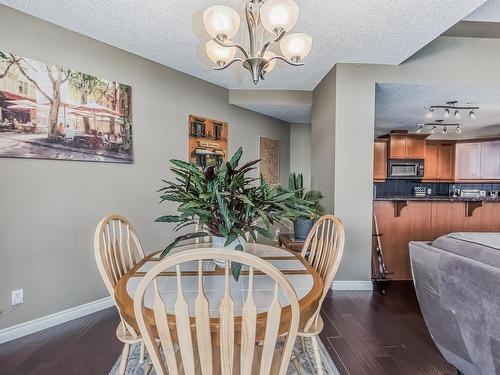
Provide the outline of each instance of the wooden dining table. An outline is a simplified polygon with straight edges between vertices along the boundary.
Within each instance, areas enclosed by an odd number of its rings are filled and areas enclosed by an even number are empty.
[[[255,255],[271,263],[281,271],[293,287],[299,300],[300,314],[300,326],[304,325],[313,315],[316,310],[323,291],[323,283],[321,277],[307,262],[301,255],[279,247],[255,243],[246,243],[245,252]],[[138,285],[145,274],[161,261],[159,251],[147,256],[117,282],[115,290],[115,299],[124,320],[138,332],[138,326],[134,315],[133,298]],[[224,269],[216,267],[213,261],[207,259],[203,264],[203,269],[205,293],[209,301],[211,333],[215,344],[219,341],[219,327],[218,308],[224,292]],[[256,341],[264,339],[267,314],[267,310],[272,300],[274,291],[274,282],[265,275],[256,273],[254,277],[253,293],[258,312],[256,326]],[[166,306],[168,322],[172,336],[176,336],[174,308],[176,297],[176,283],[175,272],[166,271],[159,275],[158,283],[160,294]],[[238,281],[231,279],[231,292],[235,305],[235,341],[239,341],[241,329],[241,319],[240,314],[246,295],[247,276],[248,272],[243,268]],[[183,291],[191,312],[194,311],[194,302],[198,289],[197,279],[198,273],[197,262],[192,264],[186,263],[182,265]],[[282,307],[280,329],[279,333],[283,334],[288,331],[291,315],[291,310],[283,294],[279,296]],[[158,337],[151,307],[152,303],[152,291],[146,290],[144,301],[146,322],[150,325],[157,338]],[[174,249],[170,254],[192,249],[212,247],[209,243],[183,245]],[[196,324],[192,317],[192,328]]]

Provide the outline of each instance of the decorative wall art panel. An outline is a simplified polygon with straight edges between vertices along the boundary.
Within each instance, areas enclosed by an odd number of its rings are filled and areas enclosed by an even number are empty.
[[[227,122],[220,121],[203,118],[199,116],[189,115],[189,158],[190,162],[203,167],[218,165],[227,160],[228,125]]]
[[[260,173],[268,183],[275,184],[279,183],[280,177],[279,173],[280,163],[280,141],[263,137],[260,137],[260,158],[261,160],[259,164],[260,166]]]

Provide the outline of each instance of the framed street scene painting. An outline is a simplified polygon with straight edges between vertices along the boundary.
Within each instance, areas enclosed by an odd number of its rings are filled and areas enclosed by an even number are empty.
[[[8,53],[0,51],[0,157],[51,159],[123,163],[133,163],[132,103],[131,87],[120,83]]]

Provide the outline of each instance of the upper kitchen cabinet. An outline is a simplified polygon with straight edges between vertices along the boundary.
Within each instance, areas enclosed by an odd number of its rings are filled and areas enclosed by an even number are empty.
[[[481,154],[481,178],[489,180],[500,180],[500,141],[496,141],[492,142],[488,142],[482,143]]]
[[[376,140],[374,144],[374,166],[373,173],[374,173],[373,177],[374,181],[384,181],[387,177],[387,142],[383,140]]]
[[[441,182],[453,181],[455,177],[455,170],[454,166],[455,162],[455,144],[448,142],[428,142],[426,147],[425,160],[425,174],[423,180],[426,181],[443,181]]]
[[[427,136],[425,135],[411,134],[406,134],[390,134],[389,143],[389,157],[393,159],[425,159],[426,143],[425,139]]]
[[[500,141],[493,141],[489,142],[481,142],[457,143],[456,148],[456,171],[455,175],[457,181],[493,181],[500,180]]]

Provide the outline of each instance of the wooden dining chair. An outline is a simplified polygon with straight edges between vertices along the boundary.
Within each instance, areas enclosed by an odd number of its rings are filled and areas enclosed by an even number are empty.
[[[120,375],[124,374],[127,365],[130,346],[137,343],[141,343],[140,354],[140,363],[144,362],[145,348],[142,337],[129,325],[123,319],[119,308],[116,304],[114,295],[116,283],[121,277],[135,266],[138,262],[144,258],[144,253],[138,237],[135,230],[126,218],[118,215],[110,215],[105,217],[98,223],[94,236],[94,248],[96,263],[107,290],[113,299],[120,315],[121,321],[116,331],[117,338],[124,344],[120,362],[119,371]],[[149,366],[146,371],[147,374],[151,368]]]
[[[338,218],[332,215],[324,215],[315,223],[305,241],[302,252],[302,255],[308,262],[321,276],[323,283],[323,291],[316,310],[313,316],[307,321],[303,327],[299,327],[298,335],[301,339],[303,348],[305,347],[304,338],[310,338],[317,367],[317,374],[321,375],[324,374],[317,337],[323,328],[323,323],[320,313],[323,302],[332,284],[342,258],[345,239],[344,227],[342,221]]]
[[[285,375],[287,370],[297,333],[300,315],[298,300],[293,288],[283,274],[271,264],[253,255],[233,250],[204,248],[180,252],[167,257],[147,273],[138,286],[134,298],[134,314],[157,374],[182,375],[207,375],[218,374],[227,375],[274,374]],[[224,260],[225,266],[219,277],[223,276],[222,300],[218,306],[210,306],[205,291],[204,284],[207,276],[203,270],[203,260],[212,260],[215,258]],[[254,297],[254,274],[267,275],[274,284],[274,290],[270,297],[267,316],[262,312],[258,312]],[[243,269],[240,277],[248,277],[247,291],[243,292],[241,316],[235,316],[235,302],[232,297],[231,290],[232,279],[230,262],[237,262],[248,267]],[[166,304],[160,292],[158,278],[165,274],[168,269],[172,274],[171,278],[176,282],[176,300],[168,316]],[[187,282],[181,272],[181,266],[188,262],[199,270],[188,274],[194,278],[193,306],[190,311],[183,289],[183,283]],[[280,325],[286,328],[284,345],[280,354],[276,352]],[[263,341],[257,334],[257,323],[265,319],[265,331]],[[287,320],[282,323],[282,297],[286,297]],[[241,335],[235,335],[235,322],[241,325]],[[150,305],[145,309],[145,294],[148,289]],[[157,331],[160,345],[156,344],[155,331]],[[216,312],[216,316],[210,314],[211,310]],[[157,330],[152,328],[153,323]]]

